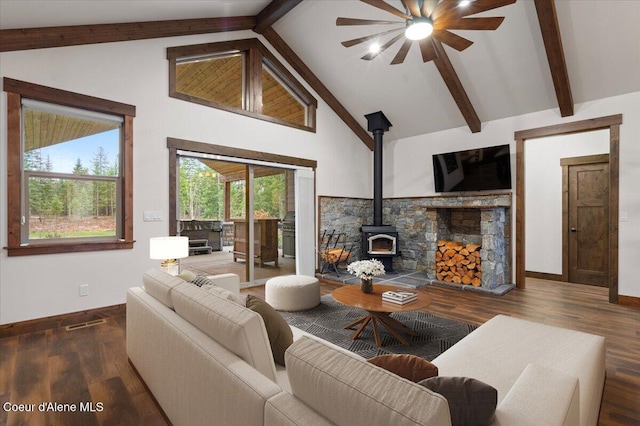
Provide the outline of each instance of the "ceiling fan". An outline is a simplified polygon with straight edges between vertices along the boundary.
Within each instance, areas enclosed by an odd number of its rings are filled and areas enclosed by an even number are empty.
[[[400,0],[405,11],[400,10],[383,0],[361,0],[362,2],[390,13],[404,20],[400,21],[374,20],[338,17],[336,21],[336,26],[371,25],[394,25],[398,27],[390,30],[342,42],[343,47],[351,47],[369,41],[374,41],[386,36],[396,33],[393,37],[365,55],[360,59],[369,60],[374,58],[404,37],[402,45],[390,64],[399,64],[403,62],[413,42],[418,41],[423,61],[427,62],[436,58],[437,54],[433,44],[432,39],[450,46],[458,51],[462,51],[471,46],[473,42],[449,30],[494,30],[498,28],[505,17],[479,17],[471,18],[467,16],[515,3],[515,0]]]

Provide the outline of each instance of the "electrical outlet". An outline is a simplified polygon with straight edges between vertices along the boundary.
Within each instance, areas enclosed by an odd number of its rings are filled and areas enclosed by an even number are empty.
[[[79,296],[88,296],[89,294],[89,285],[87,284],[83,284],[79,286]]]
[[[619,218],[620,222],[627,222],[628,220],[628,213],[625,211],[621,211],[619,214]]]

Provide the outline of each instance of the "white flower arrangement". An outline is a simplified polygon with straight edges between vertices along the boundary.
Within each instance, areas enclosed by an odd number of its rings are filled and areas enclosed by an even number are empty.
[[[385,271],[384,266],[382,262],[376,259],[369,260],[364,260],[356,261],[352,263],[347,266],[347,271],[361,279],[370,279],[375,276],[384,275]]]

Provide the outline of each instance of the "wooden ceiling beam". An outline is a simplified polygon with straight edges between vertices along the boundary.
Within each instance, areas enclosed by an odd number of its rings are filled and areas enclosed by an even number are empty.
[[[553,82],[560,111],[562,117],[570,116],[574,115],[574,106],[570,84],[556,11],[554,0],[535,0],[536,9]]]
[[[446,53],[442,44],[433,38],[432,42],[438,56],[433,60],[440,74],[448,88],[458,107],[472,133],[476,133],[481,131],[481,122],[462,85]]]
[[[284,58],[296,71],[320,96],[329,106],[362,141],[371,150],[373,150],[373,140],[370,134],[366,131],[329,90],[277,33],[272,27],[268,27],[262,34],[266,39]]]
[[[0,30],[0,52],[92,44],[159,38],[254,29],[257,17],[251,16],[192,19],[128,23],[48,27]]]
[[[288,13],[292,9],[299,4],[303,0],[272,0],[256,17],[256,24],[253,29],[256,33],[261,34],[268,28],[270,27],[278,20]]]

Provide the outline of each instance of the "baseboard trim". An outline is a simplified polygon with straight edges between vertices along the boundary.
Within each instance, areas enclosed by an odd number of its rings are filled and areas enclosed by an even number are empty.
[[[638,297],[619,295],[618,298],[618,303],[619,305],[630,306],[638,308],[640,308],[640,298]]]
[[[539,279],[557,281],[564,281],[562,275],[560,274],[555,274],[538,272],[530,271],[525,271],[525,275],[526,277]]]
[[[0,326],[0,338],[10,337],[25,334],[47,330],[83,322],[87,322],[102,318],[125,316],[126,312],[126,304],[115,305],[59,315],[7,324]]]

